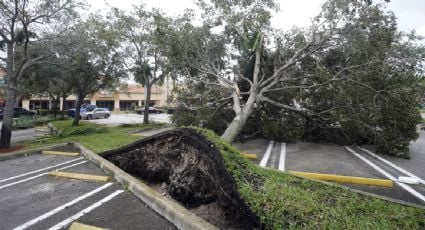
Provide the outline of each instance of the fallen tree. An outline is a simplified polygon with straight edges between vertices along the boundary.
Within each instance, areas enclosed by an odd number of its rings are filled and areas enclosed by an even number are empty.
[[[243,158],[240,152],[211,132],[203,129],[190,129],[184,128],[170,131],[146,138],[129,145],[113,150],[101,153],[102,156],[130,174],[140,178],[161,192],[163,196],[168,196],[180,202],[193,212],[215,225],[221,229],[276,229],[299,228],[315,229],[376,228],[390,229],[396,227],[406,229],[417,229],[424,226],[425,210],[392,203],[387,201],[355,193],[338,186],[333,186],[292,176],[278,171],[261,168]]]
[[[416,126],[419,121],[416,109],[415,88],[424,71],[423,60],[425,54],[422,47],[417,45],[418,35],[399,32],[394,14],[383,10],[379,5],[370,5],[361,1],[329,0],[323,5],[323,10],[309,28],[295,29],[285,33],[270,29],[268,20],[275,5],[273,1],[266,1],[259,3],[240,1],[228,3],[213,0],[200,2],[208,19],[203,27],[195,27],[188,22],[182,23],[173,38],[176,68],[182,76],[187,78],[185,91],[196,91],[190,95],[192,101],[196,98],[205,103],[199,107],[212,107],[219,110],[233,110],[221,136],[226,141],[233,142],[248,124],[250,118],[257,116],[255,120],[261,120],[257,114],[263,114],[272,106],[279,110],[272,119],[274,124],[281,122],[281,128],[289,119],[280,119],[279,116],[291,116],[296,115],[308,122],[306,132],[323,132],[327,139],[335,135],[325,132],[336,128],[343,135],[345,144],[361,144],[363,140],[378,144],[378,152],[393,155],[408,157],[408,143],[417,138]],[[210,31],[216,24],[225,28],[222,33]],[[212,118],[217,112],[210,112]]]

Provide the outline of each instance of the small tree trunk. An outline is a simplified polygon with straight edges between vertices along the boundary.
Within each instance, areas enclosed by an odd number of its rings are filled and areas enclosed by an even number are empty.
[[[60,101],[60,97],[58,95],[56,98],[53,96],[52,104],[53,108],[53,117],[56,118],[57,116],[57,112],[58,108],[57,108]]]
[[[79,125],[80,115],[80,111],[81,105],[83,101],[84,96],[77,96],[76,104],[75,108],[75,112],[73,121],[72,126],[77,126]]]
[[[14,111],[14,107],[16,95],[16,87],[12,86],[9,86],[7,90],[6,97],[6,104],[4,109],[3,120],[1,129],[0,148],[8,148],[10,147],[12,132],[13,119]]]
[[[62,95],[62,106],[61,119],[65,119],[65,108],[67,95],[68,94],[64,93]]]
[[[10,146],[12,133],[12,129],[14,110],[14,106],[16,98],[16,94],[17,84],[16,79],[14,75],[14,45],[12,41],[7,44],[7,52],[6,75],[6,84],[7,88],[6,97],[6,103],[4,108],[3,119],[0,137],[0,148],[9,148]]]
[[[144,115],[143,122],[144,124],[148,124],[149,122],[149,107],[150,103],[151,91],[149,80],[147,80],[145,84],[145,104]]]

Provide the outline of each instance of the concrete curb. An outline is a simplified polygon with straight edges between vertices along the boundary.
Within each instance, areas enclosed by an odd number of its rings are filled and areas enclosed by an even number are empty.
[[[51,149],[68,145],[70,143],[60,143],[62,144],[58,144],[47,146],[41,147],[33,149],[26,150],[22,150],[8,153],[2,154],[0,154],[0,161],[2,161],[12,159],[18,157],[24,157],[33,154],[41,154],[42,151],[47,149]]]
[[[75,146],[80,149],[82,154],[88,159],[110,175],[125,188],[132,192],[137,197],[147,204],[152,209],[172,223],[179,229],[192,230],[211,229],[217,229],[216,227],[203,219],[197,216],[179,204],[164,197],[153,189],[143,183],[129,174],[125,172],[110,162],[86,148],[81,144],[74,142]]]

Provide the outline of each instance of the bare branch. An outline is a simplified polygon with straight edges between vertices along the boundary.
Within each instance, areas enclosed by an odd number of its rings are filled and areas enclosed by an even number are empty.
[[[211,119],[213,119],[219,110],[223,108],[224,106],[228,104],[228,102],[233,98],[231,97],[227,98],[225,98],[223,103],[222,103],[216,108],[211,117]]]

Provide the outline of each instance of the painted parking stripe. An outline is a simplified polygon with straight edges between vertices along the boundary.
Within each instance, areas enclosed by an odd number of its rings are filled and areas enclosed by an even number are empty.
[[[286,143],[281,143],[281,150],[279,164],[278,169],[281,171],[285,171],[285,166],[286,150]]]
[[[43,173],[39,174],[38,175],[21,180],[17,181],[7,184],[0,186],[0,190],[11,186],[35,179],[48,174],[48,172]],[[63,167],[57,170],[61,170],[73,167],[87,162],[88,161],[83,161],[67,166]]]
[[[360,147],[357,147],[367,153],[373,157],[381,161],[394,168],[407,175],[420,181],[420,183],[425,184],[425,180],[406,170],[385,159],[370,151],[364,148]]]
[[[402,188],[408,192],[412,195],[416,197],[425,203],[425,196],[418,192],[416,190],[409,186],[403,183],[399,182],[398,182],[397,178],[396,178],[372,162],[361,155],[350,148],[346,146],[345,145],[345,149],[350,152],[357,157],[366,163],[373,168],[381,173],[389,179],[393,181],[399,185]]]
[[[4,179],[0,180],[0,183],[15,179],[29,175],[46,170],[47,170],[60,166],[77,161],[83,159],[83,157],[81,157],[76,159],[75,159],[58,164],[51,166],[36,170],[32,171],[22,174],[14,176]]]
[[[267,163],[270,156],[271,151],[273,147],[274,142],[272,139],[269,143],[268,147],[259,165],[262,167],[265,167]]]
[[[76,220],[100,206],[109,201],[115,197],[125,191],[121,190],[117,190],[111,194],[95,203],[86,208],[72,216],[66,219],[50,228],[47,230],[57,230],[61,229]]]
[[[35,224],[69,207],[93,195],[111,186],[112,184],[113,183],[108,183],[104,185],[95,189],[90,192],[83,195],[71,201],[52,210],[27,222],[13,229],[14,230],[21,230],[26,229]]]

